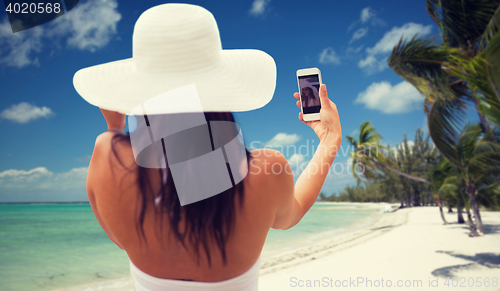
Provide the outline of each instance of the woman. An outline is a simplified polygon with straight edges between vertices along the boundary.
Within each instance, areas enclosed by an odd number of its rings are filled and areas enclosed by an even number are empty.
[[[314,93],[312,88],[308,87],[303,87],[302,89],[303,107],[320,106],[320,99],[316,97]]]
[[[314,203],[341,143],[341,129],[336,106],[328,98],[325,84],[319,89],[322,106],[320,114],[321,121],[304,122],[299,112],[299,120],[312,128],[320,139],[320,144],[309,164],[295,184],[290,167],[282,154],[272,149],[260,149],[247,152],[242,163],[248,170],[241,181],[235,179],[238,169],[227,165],[234,185],[218,194],[182,206],[180,191],[185,185],[181,185],[175,171],[180,163],[171,161],[179,157],[172,155],[169,141],[163,138],[167,133],[158,134],[159,130],[174,135],[209,126],[213,153],[221,146],[214,145],[214,125],[218,122],[235,122],[231,111],[243,111],[263,107],[273,96],[277,70],[272,58],[263,52],[251,50],[222,51],[215,21],[209,12],[198,6],[178,4],[167,4],[151,8],[140,16],[134,29],[134,58],[83,69],[75,74],[74,85],[79,94],[92,104],[100,107],[109,129],[97,137],[87,176],[87,190],[90,203],[98,221],[111,240],[128,253],[132,276],[137,290],[256,290],[259,259],[269,228],[288,229],[297,224]],[[151,146],[156,142],[165,158],[163,166],[161,158],[156,160],[160,166],[144,165],[140,151],[148,145],[138,146],[134,136],[141,126],[148,129],[142,132],[151,139]],[[126,122],[126,114],[135,115],[137,119],[129,119],[129,125],[135,123],[136,128],[129,136],[123,132]],[[197,170],[192,167],[183,176],[189,183],[198,183],[188,174]],[[239,131],[227,130],[220,133],[230,139]],[[189,153],[195,143],[185,143],[181,148]],[[157,122],[161,116],[168,116],[172,122]],[[295,93],[296,105],[300,108],[299,94]],[[230,160],[228,148],[224,146],[226,160]]]

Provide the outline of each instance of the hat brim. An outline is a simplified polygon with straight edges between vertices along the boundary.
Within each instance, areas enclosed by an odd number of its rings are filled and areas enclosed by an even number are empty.
[[[104,109],[111,110],[126,114],[130,114],[137,106],[158,95],[180,87],[195,83],[203,111],[208,112],[231,112],[248,111],[263,107],[272,99],[276,84],[276,64],[271,56],[260,50],[244,49],[246,50],[221,50],[220,55],[220,65],[201,71],[190,71],[174,73],[150,74],[144,73],[137,70],[135,60],[131,58],[98,65],[82,69],[75,73],[73,83],[76,90],[87,102]],[[178,113],[192,112],[185,99],[180,98],[170,103],[147,112],[150,114]]]

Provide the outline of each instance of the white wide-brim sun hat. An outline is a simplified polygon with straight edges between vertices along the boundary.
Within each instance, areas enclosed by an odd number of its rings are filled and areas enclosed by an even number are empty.
[[[82,69],[75,73],[73,83],[76,90],[86,101],[101,108],[126,114],[130,114],[139,106],[148,100],[179,88],[194,84],[200,102],[192,102],[192,98],[183,99],[181,94],[160,106],[149,106],[146,113],[153,114],[193,112],[200,111],[200,104],[203,112],[230,112],[247,111],[263,107],[272,99],[276,84],[276,65],[272,57],[263,51],[251,49],[241,49],[223,50],[217,25],[213,15],[203,7],[187,4],[163,4],[149,9],[140,16],[135,25],[133,36],[133,57]]]

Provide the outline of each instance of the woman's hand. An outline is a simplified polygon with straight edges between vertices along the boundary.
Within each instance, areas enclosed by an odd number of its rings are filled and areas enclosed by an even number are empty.
[[[104,109],[100,108],[101,111],[106,121],[108,128],[108,130],[119,130],[123,131],[125,127],[126,121],[126,115],[121,113]]]
[[[299,113],[299,120],[313,129],[321,142],[335,143],[339,147],[342,139],[341,126],[337,109],[336,105],[328,98],[327,90],[325,84],[322,84],[320,88],[319,93],[321,104],[320,116],[320,120],[312,121],[304,121],[302,112]],[[301,108],[300,100],[300,96],[297,91],[293,96],[297,99],[296,105]]]

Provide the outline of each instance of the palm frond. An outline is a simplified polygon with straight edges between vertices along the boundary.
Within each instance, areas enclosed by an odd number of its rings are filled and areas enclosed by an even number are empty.
[[[375,128],[372,125],[370,121],[366,121],[361,124],[360,129],[358,141],[358,145],[361,146],[368,143],[377,144],[379,144],[382,138],[381,134],[377,132]]]
[[[473,153],[476,146],[482,133],[482,130],[479,124],[469,124],[464,127],[462,132],[458,138],[455,146],[458,157],[460,159],[461,163],[460,167],[464,168],[464,164],[468,163],[470,158],[473,157]]]
[[[461,128],[465,118],[465,113],[462,100],[457,99],[449,101],[447,100],[437,99],[432,106],[428,117],[429,133],[435,145],[445,158],[457,166],[460,166],[459,158],[455,148],[456,142],[460,136]]]
[[[489,64],[485,57],[487,53],[480,53],[471,58],[467,53],[460,49],[450,48],[449,51],[450,52],[449,59],[454,65],[450,67],[449,73],[454,77],[461,81],[464,85],[462,91],[456,95],[469,96],[471,100],[478,104],[478,109],[479,113],[485,116],[500,127],[499,119],[497,117],[500,110],[500,99],[496,87],[490,78],[492,76],[500,78],[500,70]],[[498,56],[499,50],[496,55],[492,52],[491,61],[496,62],[500,65],[500,57]]]
[[[441,1],[440,13],[441,25],[443,32],[443,40],[453,47],[460,47],[475,51],[479,48],[474,45],[479,43],[500,3],[500,0],[462,0],[458,1]]]
[[[487,47],[485,52],[486,72],[487,78],[490,84],[493,91],[496,95],[499,101],[500,99],[499,93],[500,89],[500,34],[498,34],[492,38]],[[499,17],[499,26],[500,24],[500,14]]]
[[[498,183],[494,183],[478,190],[477,193],[477,201],[484,206],[491,209],[496,209],[500,207],[500,186]]]
[[[486,152],[496,152],[500,153],[500,145],[495,141],[494,130],[485,133],[483,136],[476,145],[473,154],[478,154]],[[496,161],[492,161],[492,163],[494,162]]]
[[[495,36],[500,30],[500,6],[499,8],[497,4],[497,8],[496,10],[490,19],[489,22],[485,28],[480,40],[479,44],[480,48],[485,48],[488,44]]]
[[[457,79],[451,79],[447,71],[450,65],[448,61],[449,54],[448,47],[438,45],[433,38],[423,39],[416,36],[406,42],[402,37],[399,42],[394,48],[388,61],[389,65],[394,72],[417,88],[426,98],[431,103],[438,99],[454,99],[455,95],[450,85]]]
[[[489,131],[482,136],[476,143],[466,162],[467,170],[470,174],[472,179],[477,182],[489,184],[496,182],[497,178],[500,173],[500,146],[494,140],[492,136],[493,131]],[[477,189],[482,188],[478,184]]]
[[[426,8],[428,13],[433,20],[438,26],[439,28],[441,25],[441,21],[440,17],[441,13],[441,1],[439,0],[427,0],[426,3]]]
[[[357,142],[355,138],[351,136],[346,136],[347,139],[350,144],[355,148],[357,148]]]
[[[439,195],[444,196],[450,196],[455,198],[456,199],[461,199],[460,195],[461,179],[458,175],[454,174],[448,174],[443,181],[443,182],[440,188],[438,189]]]

